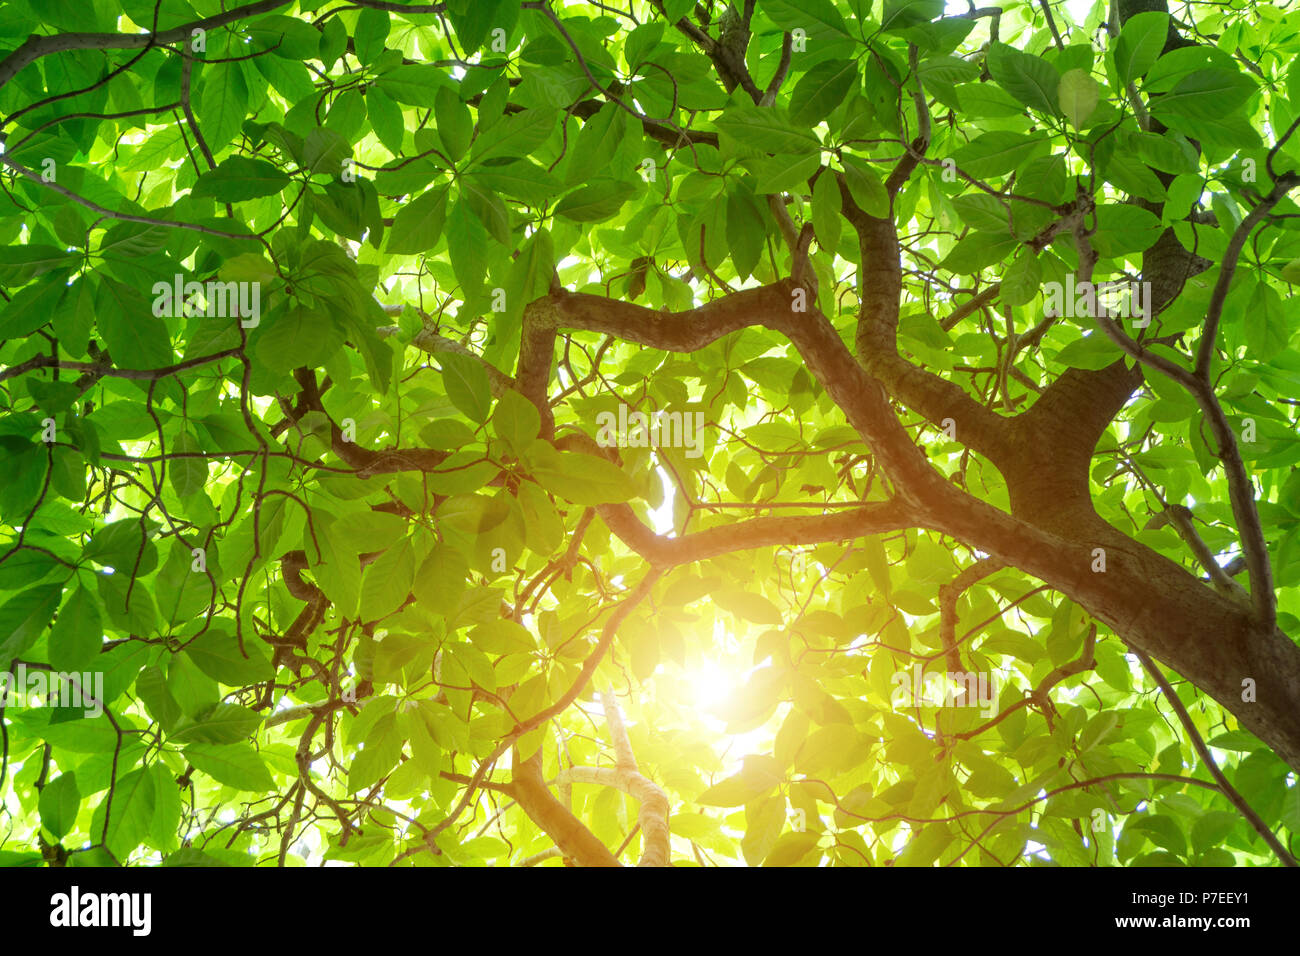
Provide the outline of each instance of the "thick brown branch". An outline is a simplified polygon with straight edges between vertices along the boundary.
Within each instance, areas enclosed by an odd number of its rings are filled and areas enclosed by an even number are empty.
[[[293,373],[301,388],[298,407],[295,412],[299,416],[308,411],[317,411],[328,419],[330,430],[330,445],[335,454],[356,471],[359,477],[404,471],[434,471],[449,457],[449,453],[425,448],[392,448],[376,451],[363,448],[346,438],[343,432],[324,409],[314,371],[302,367]]]
[[[515,761],[512,780],[513,795],[529,817],[551,838],[562,853],[582,866],[595,867],[616,867],[621,866],[608,848],[579,820],[552,795],[545,783],[541,769],[541,749],[527,759]]]

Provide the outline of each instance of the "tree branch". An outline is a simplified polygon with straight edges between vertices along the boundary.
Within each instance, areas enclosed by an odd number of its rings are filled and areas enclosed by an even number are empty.
[[[1213,757],[1185,707],[1164,674],[1146,653],[1135,647],[1130,648],[1155,681],[1186,731],[1202,762],[1214,777],[1221,791],[1245,818],[1284,865],[1293,868],[1299,865],[1296,860],[1281,844],[1277,838],[1239,792],[1231,785]]]
[[[19,71],[36,60],[53,53],[76,50],[138,49],[143,47],[170,44],[190,39],[193,30],[210,30],[238,20],[259,15],[289,5],[288,0],[260,0],[258,2],[235,8],[163,31],[134,34],[116,33],[63,33],[46,36],[33,35],[0,62],[0,88],[4,87]]]

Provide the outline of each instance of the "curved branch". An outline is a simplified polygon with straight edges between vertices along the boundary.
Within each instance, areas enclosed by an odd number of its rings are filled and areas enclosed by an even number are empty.
[[[163,31],[134,34],[118,33],[63,33],[46,36],[33,35],[0,62],[0,89],[5,86],[22,69],[36,60],[53,53],[74,50],[136,49],[179,42],[190,39],[193,30],[210,30],[238,20],[259,15],[289,5],[289,0],[261,0],[257,2],[235,8]]]
[[[539,748],[529,759],[517,761],[513,770],[512,789],[514,797],[530,818],[553,840],[560,851],[583,866],[602,867],[617,867],[621,865],[608,848],[579,820],[552,795],[545,783],[541,769],[541,751]]]
[[[1223,793],[1262,838],[1277,857],[1285,866],[1294,868],[1300,866],[1239,792],[1231,785],[1214,759],[1201,735],[1196,728],[1186,708],[1163,673],[1147,654],[1136,648],[1132,648],[1142,665],[1156,682],[1186,731],[1206,768],[1211,772]]]
[[[718,526],[676,537],[656,534],[638,518],[628,505],[604,505],[597,509],[609,528],[630,548],[655,566],[669,568],[735,552],[779,545],[804,545],[849,540],[868,535],[885,533],[915,526],[915,518],[901,501],[891,500],[836,514],[789,517],[761,517]]]
[[[616,756],[616,774],[640,805],[638,819],[644,838],[644,846],[639,867],[663,867],[670,866],[669,801],[661,788],[639,772],[619,707],[610,691],[602,690],[600,697]]]
[[[474,359],[482,366],[487,374],[493,396],[499,398],[507,389],[516,388],[515,380],[501,371],[482,356],[459,342],[438,333],[426,325],[409,340],[408,345],[432,355],[442,352],[451,352],[467,356]],[[399,326],[384,326],[376,329],[377,334],[384,339],[402,335]]]

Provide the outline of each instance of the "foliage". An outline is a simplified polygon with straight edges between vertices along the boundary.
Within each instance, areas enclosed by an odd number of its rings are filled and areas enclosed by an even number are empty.
[[[53,706],[32,694],[3,709],[3,864],[445,865],[652,862],[667,814],[673,865],[1271,865],[1300,835],[1295,634],[1300,632],[1300,449],[1294,438],[1300,364],[1287,296],[1300,271],[1300,212],[1287,196],[1300,163],[1300,13],[1268,5],[1182,4],[1174,11],[1015,2],[967,13],[936,0],[393,3],[29,0],[1,7],[0,385],[0,664],[12,673],[76,672],[96,699]],[[1149,281],[1152,323],[1090,314],[1053,284]],[[964,693],[916,701],[921,670],[979,675]],[[661,429],[637,435],[635,415],[659,412]]]

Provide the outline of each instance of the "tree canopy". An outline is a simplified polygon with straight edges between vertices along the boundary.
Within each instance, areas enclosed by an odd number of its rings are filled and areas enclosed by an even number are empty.
[[[1295,439],[1300,373],[1289,294],[1300,275],[1300,15],[1291,4],[893,0],[445,0],[257,0],[21,0],[0,6],[0,679],[2,865],[411,865],[1294,866],[1300,835],[1300,446]]]

